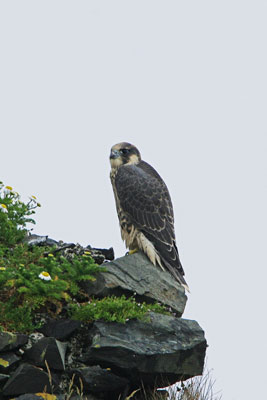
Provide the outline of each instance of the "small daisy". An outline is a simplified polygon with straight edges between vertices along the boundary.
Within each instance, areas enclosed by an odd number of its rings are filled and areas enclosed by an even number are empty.
[[[12,193],[13,189],[11,186],[5,186],[4,190],[4,194],[7,195]]]
[[[5,204],[0,204],[0,211],[5,212],[3,213],[7,213],[8,212],[7,207]]]
[[[44,271],[39,274],[39,278],[46,281],[50,281],[52,279],[49,273],[45,271]]]

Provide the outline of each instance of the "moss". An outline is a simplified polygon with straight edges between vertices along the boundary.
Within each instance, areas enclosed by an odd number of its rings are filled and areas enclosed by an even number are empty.
[[[103,320],[124,323],[130,319],[135,319],[148,320],[148,312],[152,311],[155,312],[165,314],[169,314],[163,305],[155,304],[137,303],[134,297],[126,298],[124,295],[120,297],[111,296],[100,300],[95,298],[86,304],[79,305],[75,304],[70,307],[70,317],[84,322],[88,322],[96,320]]]

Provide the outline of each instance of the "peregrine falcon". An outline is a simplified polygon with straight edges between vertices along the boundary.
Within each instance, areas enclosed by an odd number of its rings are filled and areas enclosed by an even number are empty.
[[[179,258],[178,250],[176,244],[174,228],[174,217],[172,204],[169,192],[166,185],[160,176],[153,167],[141,159],[140,151],[133,145],[126,142],[116,144],[112,147],[110,155],[111,171],[110,176],[115,198],[116,205],[121,231],[121,236],[131,253],[137,250],[140,250],[145,253],[154,265],[158,264],[163,270],[168,270],[176,280],[189,291],[187,284],[184,278],[184,271]]]

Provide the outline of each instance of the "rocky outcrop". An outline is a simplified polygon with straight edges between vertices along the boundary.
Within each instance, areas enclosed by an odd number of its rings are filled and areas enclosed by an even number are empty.
[[[39,331],[31,335],[26,335],[4,332],[0,332],[0,399],[18,398],[24,400],[46,398],[44,392],[56,395],[50,400],[72,398],[82,393],[84,399],[96,400],[103,399],[111,400],[124,399],[133,391],[141,387],[152,388],[166,386],[173,383],[202,373],[207,343],[203,331],[197,322],[180,318],[184,310],[187,298],[182,287],[166,272],[153,266],[143,254],[139,253],[119,258],[114,261],[103,263],[103,271],[98,274],[95,282],[85,282],[83,289],[88,295],[100,298],[111,295],[135,296],[138,301],[151,303],[156,302],[166,305],[171,312],[170,316],[149,312],[145,321],[129,320],[125,324],[112,322],[98,321],[83,323],[62,318],[58,319],[45,318],[45,323]],[[66,252],[70,258],[73,251],[81,251],[81,246],[59,243],[57,249]],[[104,249],[95,249],[95,257],[99,260],[106,259]],[[37,236],[37,245],[42,245],[48,238],[40,240]],[[108,250],[109,258],[113,255]]]
[[[139,252],[134,254],[125,256],[105,264],[104,265],[107,271],[98,274],[96,281],[87,281],[84,286],[89,295],[94,295],[99,297],[103,297],[113,295],[119,296],[123,295],[130,296],[134,296],[139,301],[149,303],[158,302],[169,307],[180,317],[183,313],[187,299],[184,289],[167,271],[163,271],[158,267],[154,266],[143,253]]]
[[[171,383],[197,375],[201,374],[203,365],[206,343],[203,331],[195,321],[186,320],[165,315],[150,313],[148,322],[133,320],[127,322],[126,324],[95,322],[89,333],[90,346],[84,349],[81,359],[84,363],[91,365],[98,364],[105,368],[109,368],[116,373],[126,377],[132,386],[139,387],[142,381],[145,386],[153,387],[156,381],[159,386],[164,386],[165,382]]]

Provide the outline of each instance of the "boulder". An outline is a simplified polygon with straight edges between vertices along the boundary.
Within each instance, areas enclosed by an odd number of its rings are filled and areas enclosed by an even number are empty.
[[[175,280],[169,272],[161,270],[161,268],[153,265],[146,256],[141,251],[137,253],[118,258],[111,262],[103,264],[105,268],[106,272],[101,272],[96,275],[96,280],[83,282],[83,286],[90,296],[104,297],[112,295],[119,296],[123,295],[130,296],[135,296],[136,300],[140,302],[145,302],[149,303],[158,302],[171,308],[179,318],[183,313],[187,299],[184,288]]]
[[[90,367],[75,368],[70,371],[73,376],[74,373],[74,381],[77,386],[79,386],[80,379],[81,379],[84,392],[87,393],[101,393],[101,397],[105,399],[112,400],[113,398],[117,400],[120,394],[121,393],[128,388],[129,382],[126,378],[118,376],[113,373],[108,369],[103,369],[99,366],[88,366]]]
[[[25,357],[37,366],[46,367],[46,361],[50,369],[59,370],[65,370],[65,356],[67,347],[67,343],[61,342],[51,337],[44,337],[34,344],[30,349],[25,351]]]
[[[28,340],[28,336],[27,335],[14,333],[8,332],[0,332],[0,352],[8,351],[16,349],[26,344]]]
[[[138,320],[131,320],[124,324],[109,322],[95,322],[89,333],[91,342],[90,346],[81,357],[81,361],[89,365],[99,365],[103,368],[111,368],[112,372],[121,376],[125,376],[133,385],[140,386],[142,382],[146,385],[153,387],[174,383],[182,379],[184,380],[194,376],[202,374],[207,344],[202,330],[197,322],[165,315],[150,313],[148,322],[142,322]]]
[[[5,396],[14,395],[18,395],[28,393],[33,393],[42,392],[46,389],[47,393],[51,393],[52,388],[51,387],[48,374],[41,369],[28,364],[21,364],[15,371],[12,375],[8,380],[3,388],[3,393]]]
[[[11,369],[13,367],[22,359],[13,353],[2,353],[4,354],[0,354],[0,371],[1,373],[5,373]]]
[[[60,319],[49,319],[42,327],[38,329],[39,331],[40,332],[46,336],[55,338],[58,340],[62,340],[66,339],[72,335],[75,331],[80,328],[82,322],[68,319],[62,319],[64,318]]]

